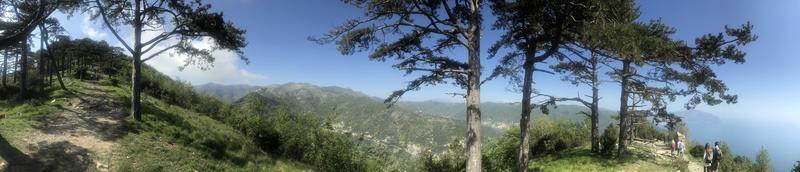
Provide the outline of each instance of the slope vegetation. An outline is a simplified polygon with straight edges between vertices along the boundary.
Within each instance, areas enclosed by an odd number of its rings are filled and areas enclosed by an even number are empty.
[[[255,143],[238,131],[204,114],[173,105],[155,97],[145,96],[143,103],[144,121],[140,123],[135,122],[127,113],[129,86],[125,85],[112,86],[111,82],[100,81],[83,81],[67,79],[69,91],[57,89],[46,90],[47,96],[23,102],[0,101],[0,143],[0,155],[3,159],[0,166],[8,171],[303,171],[311,169],[304,164],[273,158],[258,148]]]

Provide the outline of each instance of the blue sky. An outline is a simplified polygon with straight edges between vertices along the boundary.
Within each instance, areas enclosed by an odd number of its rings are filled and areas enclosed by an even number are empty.
[[[197,84],[212,82],[227,84],[241,84],[264,85],[292,82],[303,82],[326,86],[339,86],[351,88],[378,97],[385,97],[395,90],[403,87],[413,76],[404,76],[403,72],[391,68],[392,62],[369,61],[364,53],[347,56],[341,55],[333,45],[318,45],[305,38],[326,33],[331,27],[362,14],[358,9],[347,6],[338,1],[249,0],[204,1],[213,4],[213,10],[223,11],[226,18],[247,31],[246,37],[249,44],[244,50],[245,54],[253,63],[246,65],[229,52],[215,52],[217,61],[211,70],[203,71],[191,67],[183,71],[177,70],[182,62],[181,57],[165,55],[148,63],[169,76]],[[675,0],[671,1],[637,1],[642,11],[642,20],[660,19],[679,30],[675,38],[692,42],[694,38],[703,34],[723,31],[723,25],[737,26],[747,21],[753,24],[760,39],[744,48],[748,54],[746,64],[730,64],[716,68],[718,76],[726,82],[731,90],[739,95],[739,103],[732,105],[719,105],[714,107],[700,106],[699,110],[711,112],[723,116],[742,118],[751,118],[755,116],[771,116],[770,120],[783,121],[787,118],[798,122],[800,94],[795,88],[800,88],[800,83],[796,76],[800,76],[800,69],[794,66],[800,64],[797,55],[800,25],[800,1],[788,0],[763,1],[723,0],[696,1],[691,0]],[[77,38],[84,37],[106,40],[113,45],[120,45],[100,22],[90,21],[85,15],[77,14],[69,18],[61,14],[57,14],[70,34]],[[590,92],[587,88],[574,86],[560,80],[559,76],[537,73],[535,77],[535,87],[545,93],[564,96],[573,96]],[[485,84],[482,89],[482,101],[516,102],[521,97],[518,93],[510,91],[507,81],[501,79]],[[443,85],[427,87],[420,91],[407,94],[403,100],[434,100],[461,101],[444,93],[463,92],[454,86]],[[612,109],[618,107],[618,85],[608,82],[601,89],[601,107]],[[488,29],[492,19],[487,19],[482,45],[486,49],[500,34]],[[495,63],[495,59],[483,59],[487,72]],[[681,110],[683,101],[672,104],[673,110]],[[131,38],[130,33],[123,30],[122,37]]]

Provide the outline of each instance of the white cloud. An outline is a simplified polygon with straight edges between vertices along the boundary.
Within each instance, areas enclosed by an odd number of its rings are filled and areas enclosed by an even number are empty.
[[[99,31],[95,26],[93,22],[90,18],[89,15],[84,15],[82,24],[81,25],[81,30],[88,38],[96,40],[103,40],[106,36],[106,32],[104,31]]]
[[[263,80],[267,79],[266,76],[249,72],[247,70],[241,69],[240,68],[240,73],[243,77],[248,79]]]
[[[162,54],[146,62],[159,71],[174,78],[188,81],[194,84],[201,84],[211,82],[226,84],[262,84],[267,78],[266,76],[254,73],[243,68],[244,63],[235,52],[227,51],[215,51],[211,53],[215,60],[207,70],[203,70],[198,66],[188,66],[182,71],[178,68],[184,65],[185,61],[188,57],[183,55],[179,55],[171,51],[172,52]],[[210,48],[214,42],[209,38],[193,43],[197,48]],[[174,41],[164,41],[156,48],[153,51],[166,47],[165,45],[169,45],[174,44]],[[157,33],[144,33],[143,37],[147,38],[155,35]]]
[[[149,65],[168,76],[177,79],[188,81],[193,84],[202,84],[210,82],[225,84],[248,84],[259,85],[263,84],[267,77],[244,69],[244,63],[239,57],[237,53],[229,51],[215,51],[211,53],[215,60],[207,70],[203,70],[196,66],[188,66],[183,70],[179,70],[181,66],[184,66],[187,56],[177,54],[171,50],[145,62]],[[84,15],[83,21],[81,27],[81,31],[91,39],[100,40],[107,40],[113,45],[119,47],[124,47],[117,39],[107,37],[110,31],[91,21],[88,15]],[[210,49],[214,41],[208,38],[193,43],[195,47],[203,49]],[[164,40],[149,52],[157,52],[162,49],[175,44],[177,40]],[[123,26],[118,30],[125,40],[129,41],[133,40],[133,36],[129,29]],[[142,40],[144,41],[152,39],[162,32],[159,31],[147,31],[142,33]],[[141,58],[146,58],[151,54],[146,54]],[[126,54],[130,55],[126,50]]]

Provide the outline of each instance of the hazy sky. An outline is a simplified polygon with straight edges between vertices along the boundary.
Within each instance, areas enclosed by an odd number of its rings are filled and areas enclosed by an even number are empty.
[[[247,66],[231,52],[215,52],[217,59],[213,69],[204,72],[190,67],[183,71],[177,69],[182,63],[182,57],[164,55],[148,63],[167,75],[196,84],[211,82],[227,84],[243,84],[264,85],[291,82],[303,82],[326,86],[339,86],[351,88],[378,97],[385,97],[395,90],[403,87],[413,76],[404,76],[403,72],[391,68],[392,62],[369,61],[364,53],[347,56],[341,55],[333,45],[321,45],[308,41],[306,37],[319,35],[348,19],[360,16],[360,11],[334,0],[219,0],[205,2],[213,4],[213,10],[224,12],[226,18],[238,26],[247,30],[248,47],[244,49],[245,56],[253,62]],[[792,0],[770,1],[720,0],[706,1],[686,0],[658,1],[638,1],[642,14],[641,20],[662,19],[665,23],[678,29],[675,38],[693,42],[694,38],[703,34],[722,32],[724,25],[738,26],[749,21],[755,26],[754,30],[760,39],[746,47],[747,60],[745,64],[730,64],[716,68],[718,76],[726,82],[731,90],[739,95],[739,104],[710,107],[700,106],[699,110],[707,111],[723,116],[748,118],[754,116],[776,116],[775,120],[797,120],[800,113],[800,93],[795,89],[800,87],[800,74],[797,42],[800,38],[800,1]],[[68,31],[75,38],[85,37],[106,40],[113,45],[120,45],[100,22],[92,22],[86,15],[78,14],[69,18],[61,14],[57,14]],[[573,96],[589,93],[587,88],[574,86],[560,80],[560,76],[537,73],[535,77],[535,87],[545,93],[564,96]],[[508,90],[507,81],[501,79],[485,84],[482,89],[482,101],[516,102],[520,98],[519,94]],[[444,86],[426,87],[421,91],[408,93],[403,100],[438,100],[461,101],[444,93],[463,92],[452,86]],[[619,86],[610,82],[601,87],[602,107],[613,110],[618,108]],[[486,56],[485,49],[499,37],[498,32],[489,30],[492,19],[486,18],[482,45],[484,49],[482,56]],[[486,73],[496,64],[494,59],[483,59]],[[676,102],[671,107],[675,110],[680,110],[684,102]],[[123,31],[124,38],[132,38],[129,32]],[[453,55],[462,55],[462,50],[455,49]],[[206,42],[199,42],[199,46],[208,46]]]

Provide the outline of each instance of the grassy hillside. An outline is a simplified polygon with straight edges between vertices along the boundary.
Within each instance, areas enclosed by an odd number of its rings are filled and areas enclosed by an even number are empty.
[[[143,102],[143,112],[144,122],[138,123],[125,114],[129,91],[127,85],[112,86],[109,82],[82,81],[67,79],[69,91],[55,89],[47,90],[47,96],[22,103],[6,101],[0,101],[0,113],[4,117],[0,122],[0,134],[9,145],[3,149],[14,149],[24,154],[3,157],[24,157],[6,161],[13,167],[12,161],[28,158],[43,164],[43,170],[69,170],[156,171],[288,171],[299,171],[312,169],[299,163],[273,158],[261,150],[249,139],[233,128],[209,117],[181,107],[168,104],[157,98],[146,95]],[[71,110],[76,112],[78,119],[68,119]]]

